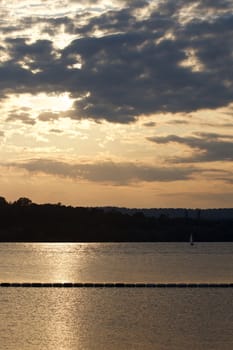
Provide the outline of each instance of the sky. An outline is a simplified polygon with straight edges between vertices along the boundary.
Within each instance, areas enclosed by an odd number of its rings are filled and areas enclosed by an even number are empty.
[[[116,206],[144,208],[155,207],[219,208],[233,207],[233,166],[233,0],[52,0],[0,0],[0,195],[11,201],[25,196],[38,203],[59,203],[77,206]]]

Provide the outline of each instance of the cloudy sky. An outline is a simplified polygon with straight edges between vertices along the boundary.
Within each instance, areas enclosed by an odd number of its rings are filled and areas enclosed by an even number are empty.
[[[0,0],[0,195],[11,201],[25,195],[37,203],[51,202],[85,206],[97,206],[108,205],[136,207],[233,207],[233,180],[233,4],[232,0],[30,0]]]

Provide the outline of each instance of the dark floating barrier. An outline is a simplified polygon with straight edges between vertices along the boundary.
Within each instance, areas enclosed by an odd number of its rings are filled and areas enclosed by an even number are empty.
[[[60,283],[59,282],[55,283],[51,283],[23,282],[24,283],[13,282],[11,283],[7,282],[0,283],[0,287],[8,287],[22,288],[20,287],[29,288],[233,288],[233,283],[166,283],[125,283],[121,282],[113,283],[89,283],[91,282],[83,283],[74,283],[70,282]]]

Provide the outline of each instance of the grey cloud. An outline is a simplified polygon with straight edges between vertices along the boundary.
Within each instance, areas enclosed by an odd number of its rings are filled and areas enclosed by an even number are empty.
[[[107,119],[111,121],[128,122],[135,120],[141,114],[150,114],[154,112],[164,112],[168,111],[177,112],[181,110],[189,111],[200,108],[204,101],[203,100],[204,87],[200,89],[203,94],[199,96],[200,92],[198,88],[202,83],[206,85],[202,79],[207,78],[206,74],[192,74],[186,69],[178,67],[178,62],[185,58],[183,53],[177,50],[176,45],[170,41],[166,41],[156,46],[150,42],[141,48],[148,39],[144,34],[133,34],[123,35],[119,34],[101,38],[83,39],[73,42],[71,46],[66,49],[65,53],[75,52],[81,55],[83,60],[83,67],[80,77],[80,83],[84,77],[84,81],[81,85],[87,89],[90,93],[86,98],[76,104],[77,111],[84,117],[93,117],[97,119]],[[218,104],[215,99],[206,100],[206,107],[212,107]],[[213,91],[217,87],[213,86],[209,89]]]
[[[132,3],[135,6],[140,6],[144,5],[144,4],[149,2],[151,0],[115,0],[116,3],[119,4],[131,5]],[[102,2],[102,0],[79,0],[79,3],[87,5],[88,4],[98,4]],[[68,2],[74,3],[78,2],[75,0],[68,0]]]
[[[61,17],[30,17],[25,17],[20,21],[18,26],[19,30],[22,30],[30,28],[39,24],[43,33],[47,33],[52,36],[57,33],[59,33],[60,28],[64,28],[66,33],[75,33],[75,24],[73,20],[67,16],[63,16]],[[83,19],[84,15],[83,13],[79,16]]]
[[[168,122],[166,123],[168,124],[178,125],[177,124],[179,125],[182,124],[180,125],[185,124],[189,124],[189,121],[184,119],[175,119],[173,120],[172,120]]]
[[[10,115],[9,116],[6,120],[7,122],[16,121],[20,121],[25,124],[34,125],[36,123],[35,119],[31,118],[29,113],[23,112],[18,113],[16,112],[12,112],[8,114]]]
[[[15,32],[17,32],[21,29],[20,28],[19,26],[15,26],[11,25],[13,26],[1,26],[1,30],[3,34],[7,34]]]
[[[183,8],[193,5],[194,7],[194,13],[198,19],[202,18],[211,10],[215,12],[212,12],[216,15],[221,15],[222,11],[229,11],[233,8],[231,0],[222,0],[221,2],[218,0],[183,0],[176,0],[176,3],[172,0],[162,0],[161,2],[158,10],[162,13],[166,15],[173,16],[177,17],[177,12]]]
[[[79,3],[84,4],[97,4],[101,2],[101,0],[79,0]],[[68,0],[67,4],[69,4],[69,2],[72,3],[77,3],[77,1],[75,0]]]
[[[28,44],[24,38],[18,38],[14,39],[9,37],[5,42],[9,47],[9,53],[12,57],[11,62],[14,62],[16,65],[19,61],[23,61],[26,57],[32,60],[32,62],[27,62],[31,69],[39,68],[42,69],[51,68],[49,64],[54,64],[55,58],[54,54],[53,45],[51,41],[47,40],[38,40],[32,44]]]
[[[149,127],[155,127],[157,124],[154,122],[147,122],[143,124],[144,126]]]
[[[0,67],[1,80],[0,85],[0,93],[8,92],[59,92],[68,91],[76,100],[72,112],[62,115],[73,119],[90,118],[97,121],[105,119],[112,122],[125,123],[133,122],[141,115],[147,115],[160,112],[190,112],[205,108],[212,109],[227,105],[233,101],[232,44],[232,2],[221,1],[221,7],[218,1],[190,1],[189,4],[196,4],[200,11],[210,10],[214,12],[211,18],[190,14],[191,18],[187,23],[179,23],[178,14],[188,5],[186,0],[165,0],[158,3],[157,9],[150,13],[145,18],[135,17],[134,10],[139,7],[147,6],[145,1],[126,1],[117,9],[87,18],[85,24],[79,23],[78,17],[72,19],[65,16],[61,18],[47,18],[51,31],[61,25],[65,25],[66,30],[81,36],[61,50],[55,51],[52,40],[40,40],[30,44],[23,38],[12,39],[8,38],[5,42],[8,48],[11,59]],[[199,72],[180,64],[188,58],[187,51],[192,48],[203,67]],[[27,61],[30,70],[22,68],[23,60]],[[102,37],[95,37],[95,30],[103,31]],[[81,65],[81,69],[73,68],[78,61]],[[30,19],[24,19],[24,26],[29,25]],[[46,20],[39,18],[32,21],[42,21]],[[173,38],[166,37],[170,33]]]
[[[197,192],[184,192],[168,193],[164,193],[163,196],[169,198],[179,199],[187,200],[189,204],[190,197],[191,199],[192,197],[194,203],[197,201],[203,204],[203,207],[207,207],[210,208],[210,202],[212,208],[225,208],[232,207],[233,196],[233,192],[231,191],[226,192],[226,191],[220,193],[214,192],[216,193],[211,193],[207,191],[205,192],[200,192],[202,193],[195,191]],[[200,204],[197,205],[200,206]]]
[[[224,128],[233,128],[233,123],[228,122],[224,122],[220,124],[218,124],[219,127]],[[205,122],[201,123],[201,125],[206,126],[212,127],[216,127],[216,123],[210,123]]]
[[[221,2],[218,0],[201,0],[203,1],[199,1],[198,6],[201,8],[217,9],[221,10],[228,9],[232,9],[232,1],[230,0],[222,0]]]
[[[217,180],[225,182],[231,185],[233,185],[233,173],[229,173],[227,176],[227,173],[224,177],[224,175],[216,177]]]
[[[220,207],[224,208],[228,207],[232,207],[233,197],[233,192],[231,191],[227,191],[229,192],[215,193],[193,193],[193,198],[199,198],[207,202],[215,203]]]
[[[0,131],[0,137],[3,137],[5,135],[3,131]]]
[[[209,22],[195,22],[188,25],[184,31],[183,35],[183,39],[187,41],[188,36],[192,44],[192,48],[196,50],[196,54],[198,58],[210,73],[216,76],[221,76],[221,80],[224,84],[224,79],[229,88],[232,87],[233,79],[232,70],[229,68],[232,64],[232,41],[233,29],[232,25],[233,21],[233,14],[229,14],[215,19],[215,21]]]
[[[50,129],[49,131],[52,133],[62,133],[63,131],[59,129]]]
[[[120,162],[118,163],[109,161],[93,163],[81,163],[71,164],[59,161],[43,159],[37,159],[19,163],[12,163],[7,165],[24,169],[32,173],[44,173],[56,176],[66,177],[77,180],[86,180],[96,182],[107,183],[115,185],[125,185],[142,181],[145,182],[170,182],[190,179],[197,171],[197,169],[184,167],[160,167],[142,164],[138,164],[125,162]]]
[[[40,113],[38,116],[38,119],[41,121],[45,121],[45,122],[49,121],[53,121],[59,119],[61,115],[62,114],[51,112],[42,112],[44,113]]]
[[[184,137],[174,135],[149,137],[148,140],[159,144],[165,144],[173,142],[185,145],[191,147],[195,152],[191,157],[181,158],[177,158],[173,161],[180,162],[204,162],[225,161],[229,161],[233,160],[233,151],[232,153],[233,145],[233,137],[228,135],[220,135],[213,133],[196,133],[194,136]]]
[[[22,68],[18,65],[15,64],[11,62],[4,62],[0,67],[0,74],[1,78],[0,83],[0,92],[4,98],[4,93],[6,90],[9,94],[9,91],[16,93],[21,92],[30,92],[29,87],[32,87],[33,81],[33,74],[27,70]]]
[[[233,128],[233,123],[225,123],[221,125],[222,127]]]

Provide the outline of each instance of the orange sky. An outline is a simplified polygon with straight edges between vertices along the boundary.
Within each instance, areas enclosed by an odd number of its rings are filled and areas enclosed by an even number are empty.
[[[9,1],[0,0],[0,10],[3,15],[0,24],[0,158],[0,195],[11,201],[25,195],[37,203],[54,202],[82,206],[169,207],[233,207],[232,184],[233,114],[232,35],[233,6],[231,2],[214,0],[210,2],[161,0],[123,1],[109,1],[33,0]]]

